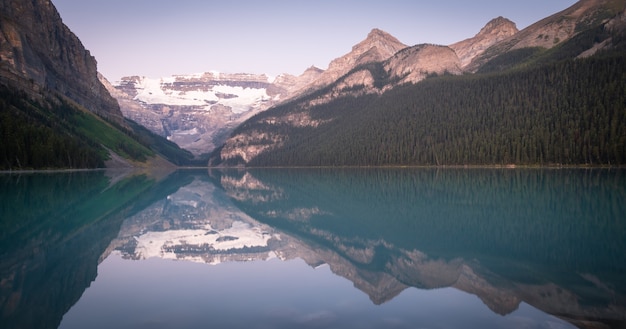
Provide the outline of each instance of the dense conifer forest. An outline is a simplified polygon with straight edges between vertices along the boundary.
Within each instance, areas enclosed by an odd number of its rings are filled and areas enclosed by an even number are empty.
[[[0,168],[12,170],[43,168],[92,168],[104,166],[105,154],[100,146],[92,143],[83,135],[77,132],[75,127],[71,127],[66,120],[76,112],[66,104],[56,107],[55,112],[47,111],[44,106],[38,103],[29,101],[27,94],[4,87],[0,90],[0,140]]]
[[[340,98],[310,109],[311,118],[328,122],[317,127],[295,127],[285,124],[268,124],[262,118],[292,111],[295,104],[287,104],[258,115],[240,127],[235,133],[257,129],[289,136],[283,146],[261,154],[248,163],[249,166],[348,166],[433,165],[626,165],[626,54],[619,50],[584,59],[546,60],[546,56],[537,56],[538,50],[528,50],[519,58],[510,55],[500,61],[500,65],[506,62],[508,70],[461,76],[441,76],[431,77],[417,84],[397,87],[383,94]],[[521,60],[534,65],[515,65]],[[562,56],[562,51],[551,57]]]
[[[163,138],[132,122],[128,122],[126,127],[116,123],[107,121],[62,99],[46,98],[35,100],[23,92],[4,86],[0,86],[0,170],[15,170],[61,168],[95,168],[104,167],[104,163],[109,157],[109,149],[130,160],[143,162],[149,157],[159,153],[175,164],[192,164],[193,155]]]

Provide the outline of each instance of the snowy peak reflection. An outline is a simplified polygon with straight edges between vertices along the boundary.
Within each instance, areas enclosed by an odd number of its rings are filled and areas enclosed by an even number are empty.
[[[565,319],[581,327],[593,324],[626,324],[626,290],[623,271],[626,232],[621,222],[626,215],[626,208],[621,201],[626,195],[626,178],[621,171],[567,170],[489,170],[326,170],[322,169],[258,170],[211,173],[239,208],[251,217],[299,243],[300,249],[291,251],[311,265],[328,264],[333,272],[350,280],[376,304],[387,302],[408,287],[427,289],[453,287],[477,296],[493,311],[502,315],[512,313],[523,302]]]
[[[117,239],[113,243],[114,248],[120,251],[125,259],[144,259],[154,257],[169,259],[177,259],[214,264],[229,261],[262,260],[273,257],[272,245],[280,244],[280,237],[265,225],[261,225],[234,207],[209,181],[196,177],[192,182],[160,201],[153,204],[141,212],[127,219],[123,224]]]

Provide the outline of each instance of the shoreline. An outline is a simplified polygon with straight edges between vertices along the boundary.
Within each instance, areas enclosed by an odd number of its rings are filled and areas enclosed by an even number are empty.
[[[267,166],[257,167],[253,166],[249,167],[237,166],[219,166],[195,167],[177,166],[172,169],[177,170],[218,170],[223,169],[227,170],[272,169],[624,169],[626,166],[622,165],[617,166],[611,165],[400,165],[378,166],[356,166]],[[0,170],[0,174],[18,174],[41,173],[64,173],[79,172],[102,171],[129,171],[144,170],[148,168],[138,168],[130,167],[128,168],[88,168],[44,169],[6,170]],[[158,169],[162,167],[148,167],[152,169]]]
[[[613,165],[402,165],[360,166],[354,165],[356,166],[251,166],[247,167],[243,166],[222,166],[206,167],[209,169],[236,169],[240,170],[257,169],[371,169],[455,169],[622,169],[626,168],[626,165],[621,165],[617,166]]]

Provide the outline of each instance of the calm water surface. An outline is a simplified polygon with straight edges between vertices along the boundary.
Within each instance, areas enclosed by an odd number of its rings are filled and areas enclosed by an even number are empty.
[[[166,176],[112,172],[0,175],[0,328],[624,328],[626,323],[626,170],[375,169],[325,170],[284,170],[180,171]]]

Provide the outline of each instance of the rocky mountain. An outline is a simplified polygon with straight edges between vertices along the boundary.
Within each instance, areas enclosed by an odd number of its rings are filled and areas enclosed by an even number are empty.
[[[118,105],[97,78],[97,61],[83,46],[80,40],[64,25],[60,16],[53,4],[48,0],[23,1],[19,0],[1,0],[0,5],[0,75],[3,83],[12,85],[33,95],[39,94],[41,90],[50,90],[68,98],[100,116],[122,123],[123,118]]]
[[[211,151],[224,143],[232,131],[240,124],[250,117],[275,105],[327,86],[358,66],[388,59],[398,51],[407,47],[391,35],[378,29],[373,29],[364,40],[353,47],[351,52],[332,61],[326,71],[311,66],[299,76],[283,74],[271,79],[264,75],[213,73],[209,72],[197,75],[181,76],[153,79],[142,77],[126,77],[112,85],[103,79],[104,83],[119,102],[125,116],[143,125],[152,131],[167,138],[198,156]],[[348,88],[353,85],[372,84],[373,78],[363,71],[344,79],[344,84],[340,88]]]
[[[518,33],[513,34],[491,46],[473,59],[465,66],[468,71],[475,72],[483,65],[495,58],[504,54],[523,49],[536,48],[549,49],[562,44],[585,31],[600,27],[609,30],[619,26],[623,28],[625,5],[624,0],[581,0],[567,9],[545,18],[529,26]],[[588,54],[597,50],[611,47],[611,40],[609,39],[597,40],[590,45],[586,45],[577,50],[577,55]]]
[[[197,155],[209,152],[223,144],[230,133],[240,124],[253,115],[271,107],[326,88],[325,92],[316,94],[316,99],[309,101],[308,106],[323,104],[343,95],[355,96],[370,93],[381,93],[400,84],[419,82],[431,74],[461,74],[465,65],[489,46],[518,31],[513,23],[503,18],[498,18],[488,23],[476,37],[449,47],[445,46],[425,44],[409,47],[388,33],[378,29],[371,30],[364,40],[353,46],[350,52],[330,62],[327,71],[311,67],[298,77],[286,74],[281,75],[270,81],[269,77],[243,74],[236,75],[207,73],[195,76],[179,76],[157,79],[141,77],[126,77],[113,86],[104,81],[112,95],[119,101],[124,115]],[[384,63],[380,70],[385,76],[382,82],[378,72],[371,72],[371,64]],[[287,120],[298,121],[302,125],[308,125],[306,117],[296,115]],[[230,90],[222,95],[218,89],[229,87],[243,87],[240,91]],[[243,76],[251,79],[244,84]],[[198,92],[205,94],[196,99]]]
[[[0,138],[0,169],[5,170],[147,166],[172,166],[168,161],[181,164],[189,160],[190,155],[173,144],[132,123],[126,121],[115,98],[111,96],[98,77],[96,60],[62,21],[53,4],[48,0],[19,1],[15,0],[1,0],[0,5]]]
[[[281,75],[273,79],[265,75],[245,74],[231,74],[215,72],[209,72],[193,75],[180,75],[155,79],[151,78],[135,76],[124,77],[113,86],[104,77],[100,78],[110,92],[118,101],[124,116],[144,126],[153,132],[168,139],[197,156],[209,152],[223,143],[225,139],[235,127],[253,115],[268,108],[286,98],[292,93],[317,77],[323,71],[311,66],[301,76]]]
[[[302,93],[242,124],[211,159],[210,164],[243,165],[251,163],[255,165],[435,165],[440,164],[440,154],[456,148],[460,153],[477,147],[476,136],[487,136],[483,131],[471,138],[460,132],[470,129],[496,129],[478,121],[469,128],[468,117],[453,122],[438,116],[445,111],[461,111],[458,116],[480,109],[494,111],[489,117],[514,112],[509,110],[502,112],[504,98],[493,99],[468,79],[481,79],[481,75],[470,78],[477,71],[506,73],[508,69],[517,66],[525,69],[589,55],[601,49],[615,49],[623,38],[625,0],[583,0],[571,7],[519,31],[513,22],[501,17],[491,20],[473,37],[448,46],[424,44],[406,47],[388,34],[375,29],[349,53],[331,62],[328,69]],[[417,84],[429,77],[462,74],[466,77],[452,80],[459,87],[477,94],[470,106],[461,93],[442,91],[452,84],[440,83],[435,92]],[[511,159],[503,148],[489,158],[499,163],[522,162],[522,156]],[[519,136],[508,136],[497,144],[511,149],[522,143]],[[469,155],[444,161],[455,164],[484,163],[485,159],[471,160]],[[528,163],[543,162],[545,157],[536,157],[537,150],[528,146]],[[481,140],[485,148],[492,148],[496,135],[502,137],[502,133],[488,132],[495,135]],[[577,162],[586,163],[608,161],[586,157],[581,149]],[[587,129],[597,134],[601,130],[599,121]],[[562,164],[563,156],[559,155],[548,161]],[[539,104],[545,108],[556,101],[547,99]],[[426,117],[419,117],[417,113],[428,112],[434,108],[438,109]],[[420,129],[420,121],[438,124],[438,130],[431,123]],[[458,125],[461,129],[445,130],[443,126]],[[598,96],[595,101],[615,98],[611,96]],[[445,97],[445,101],[436,102],[430,97]],[[420,159],[398,161],[419,156],[418,151],[423,153]],[[525,94],[529,86],[515,89]],[[355,145],[355,136],[360,136],[361,145]],[[545,115],[537,114],[537,121],[546,119]],[[559,91],[551,94],[557,97],[566,93]],[[582,70],[573,64],[568,70]],[[620,64],[605,63],[606,68]],[[622,79],[616,75],[605,79]],[[381,134],[372,138],[374,130]],[[557,86],[546,81],[551,89]],[[397,127],[411,125],[404,130]],[[611,142],[620,143],[618,137]],[[466,144],[460,148],[459,140]],[[568,89],[571,97],[575,91]],[[389,147],[399,148],[390,152]],[[591,122],[581,118],[581,122]]]
[[[354,46],[350,52],[332,61],[326,71],[304,88],[295,93],[293,98],[308,95],[315,94],[314,100],[309,101],[308,106],[323,104],[339,97],[348,95],[355,96],[370,93],[381,93],[398,85],[418,82],[430,74],[458,74],[462,73],[459,61],[453,50],[445,46],[423,44],[410,47],[402,43],[388,33],[376,28],[369,33],[365,39]],[[382,63],[382,67],[373,69],[372,67]],[[317,92],[323,88],[325,92]]]
[[[310,84],[318,79],[325,71],[321,69],[314,66],[311,66],[304,71],[300,76],[296,76],[289,74],[282,74],[276,77],[273,82],[278,87],[288,91],[288,94],[283,95],[282,100],[283,101],[292,97],[296,97],[301,93],[299,92],[305,90]]]
[[[314,90],[329,85],[360,65],[375,62],[381,62],[391,57],[398,51],[407,47],[407,46],[388,33],[376,28],[371,30],[365,39],[352,47],[350,52],[330,62],[327,70],[322,74],[307,87],[308,90]]]
[[[438,75],[449,74],[458,75],[463,73],[462,64],[454,50],[451,47],[427,44],[419,45],[404,49],[398,52],[392,57],[383,63],[384,70],[389,74],[389,78],[393,83],[385,85],[382,90],[388,90],[398,85],[410,83],[416,83],[423,80],[428,76],[434,74]]]
[[[389,34],[378,29],[373,29],[364,40],[355,45],[350,52],[332,61],[327,69],[303,89],[296,91],[291,98],[282,103],[293,101],[298,103],[287,116],[272,116],[264,120],[274,125],[286,124],[296,127],[316,127],[325,121],[315,120],[308,114],[308,108],[325,104],[344,96],[356,97],[368,94],[379,94],[401,84],[414,83],[422,80],[431,74],[461,74],[462,70],[458,57],[452,49],[446,46],[424,44],[408,47]],[[263,133],[247,135],[235,135],[228,139],[221,150],[221,159],[226,161],[241,157],[247,162],[268,149],[258,143],[268,140],[268,135]],[[280,144],[283,136],[269,137],[275,142]],[[298,102],[297,97],[306,98],[306,100]]]

